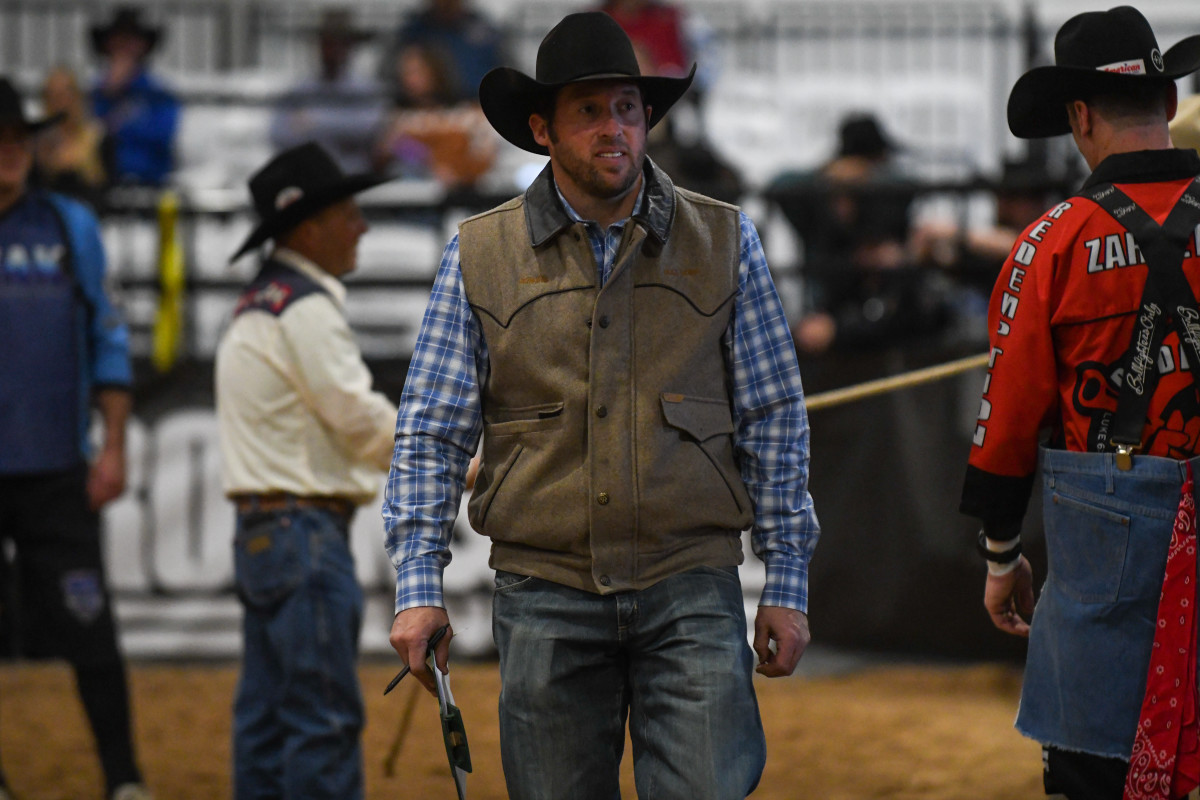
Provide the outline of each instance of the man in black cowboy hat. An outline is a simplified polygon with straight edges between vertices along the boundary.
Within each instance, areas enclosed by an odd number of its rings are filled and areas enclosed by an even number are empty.
[[[1075,798],[1174,798],[1186,795],[1200,778],[1196,683],[1196,552],[1193,472],[1200,467],[1200,401],[1197,391],[1200,262],[1195,235],[1200,228],[1200,159],[1194,151],[1172,149],[1167,127],[1178,103],[1174,79],[1200,69],[1200,36],[1188,37],[1163,54],[1143,14],[1128,6],[1074,16],[1057,32],[1054,65],[1033,69],[1017,80],[1008,100],[1008,122],[1013,134],[1027,139],[1070,133],[1092,172],[1080,191],[1027,227],[1012,249],[993,292],[989,317],[992,356],[962,496],[961,510],[982,519],[979,548],[988,565],[984,604],[998,629],[1030,638],[1017,728],[1044,745],[1045,789]],[[1042,469],[1049,573],[1035,611],[1030,564],[1021,553],[1019,532],[1038,463]],[[1042,429],[1050,429],[1048,444],[1039,450]]]
[[[680,189],[643,154],[648,129],[660,121],[692,79],[641,76],[630,40],[610,16],[596,12],[568,15],[542,40],[535,79],[507,67],[487,73],[478,94],[492,127],[517,147],[550,156],[550,163],[522,196],[464,223],[446,249],[411,364],[398,417],[396,449],[384,507],[388,549],[397,569],[397,611],[390,642],[431,692],[434,677],[423,667],[430,633],[448,622],[440,587],[464,476],[482,433],[482,459],[469,508],[472,527],[492,539],[491,564],[497,570],[493,622],[501,669],[500,725],[502,760],[512,798],[616,797],[626,719],[632,736],[636,780],[642,797],[744,798],[756,785],[765,761],[764,738],[751,679],[755,670],[738,574],[745,528],[768,571],[753,635],[759,673],[769,676],[790,675],[808,643],[807,570],[819,531],[807,489],[807,422],[794,347],[752,222],[738,208]],[[446,669],[449,636],[435,648],[437,668]]]
[[[123,492],[125,483],[125,425],[130,409],[131,373],[126,326],[104,291],[105,259],[97,220],[86,207],[65,197],[28,188],[36,133],[57,120],[28,120],[19,93],[7,79],[0,77],[0,341],[0,513],[0,545],[14,548],[16,558],[0,571],[0,598],[23,655],[65,657],[72,665],[103,768],[109,797],[118,800],[150,798],[135,762],[124,661],[119,650],[102,555],[99,510]],[[87,433],[94,410],[103,421],[103,444],[96,450],[89,446]],[[9,797],[0,776],[0,799]]]
[[[162,41],[162,29],[145,24],[137,7],[117,8],[111,22],[90,29],[93,51],[105,61],[101,76],[91,92],[93,112],[103,123],[110,141],[113,163],[109,170],[115,182],[154,185],[165,183],[174,167],[174,142],[180,115],[180,103],[169,88],[149,71],[148,58]]]
[[[270,137],[275,148],[284,149],[309,141],[316,141],[328,150],[343,170],[354,172],[367,170],[372,163],[374,145],[382,124],[386,104],[382,85],[354,74],[350,60],[356,48],[370,39],[370,33],[353,27],[350,9],[330,8],[324,11],[315,37],[319,56],[319,72],[290,89],[281,97],[271,123]]]
[[[372,388],[372,380],[344,315],[345,289],[339,279],[356,268],[357,242],[368,228],[353,195],[387,180],[370,174],[345,175],[322,147],[310,142],[280,153],[249,179],[259,223],[231,259],[235,260],[270,240],[274,244],[257,275],[244,290],[218,348],[215,367],[217,418],[226,493],[236,505],[235,580],[244,609],[243,667],[233,714],[234,797],[361,799],[363,792],[361,733],[364,712],[355,668],[363,600],[348,543],[349,526],[356,507],[372,499],[390,459],[396,407]]]

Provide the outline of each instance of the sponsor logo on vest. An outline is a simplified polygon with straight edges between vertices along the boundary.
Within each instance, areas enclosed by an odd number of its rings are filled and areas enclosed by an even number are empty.
[[[531,276],[523,277],[518,280],[518,283],[523,285],[530,284],[540,284],[549,283],[549,278],[544,275],[538,275],[536,276]]]
[[[1156,304],[1152,303],[1143,307],[1140,317],[1141,328],[1137,333],[1137,340],[1135,346],[1135,351],[1129,374],[1125,376],[1126,383],[1139,396],[1144,393],[1146,375],[1154,364],[1154,359],[1150,352],[1154,329],[1158,318],[1162,314],[1162,310]]]
[[[1136,74],[1143,75],[1147,73],[1144,59],[1132,59],[1125,61],[1117,62],[1097,67],[1097,70],[1117,74]],[[1157,60],[1161,61],[1161,54]]]
[[[1195,208],[1200,208],[1200,201],[1199,201],[1189,193],[1185,193],[1180,199],[1180,202]]]
[[[1112,210],[1112,216],[1119,219],[1133,212],[1136,207],[1134,203],[1129,205],[1118,207]]]
[[[700,275],[701,271],[695,268],[687,268],[683,269],[677,268],[668,268],[664,270],[664,274],[673,277],[690,277]]]

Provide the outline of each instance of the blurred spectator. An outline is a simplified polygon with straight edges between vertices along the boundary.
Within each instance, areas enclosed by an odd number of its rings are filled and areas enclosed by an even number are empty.
[[[459,100],[450,69],[440,51],[424,45],[410,44],[398,51],[395,58],[396,89],[393,107],[376,150],[376,167],[400,178],[435,179],[449,187],[469,187],[488,171],[495,159],[498,142],[476,101]]]
[[[964,286],[989,296],[1001,267],[1021,232],[1041,215],[1065,190],[1061,183],[1050,178],[1043,163],[1029,159],[1005,159],[999,178],[985,184],[995,194],[995,224],[981,228],[971,228],[964,224],[938,221],[923,224],[913,232],[910,245],[913,259],[919,264],[939,267],[948,271]]]
[[[100,207],[108,176],[103,125],[92,115],[85,95],[74,72],[62,65],[49,71],[42,85],[43,114],[61,118],[59,123],[41,134],[36,145],[35,155],[34,180],[46,188],[85,200],[95,208]]]
[[[1181,97],[1178,102],[1178,108],[1175,116],[1169,125],[1170,134],[1173,145],[1177,148],[1193,149],[1200,153],[1200,94],[1187,97]]]
[[[118,9],[109,24],[91,28],[91,40],[95,53],[103,59],[104,67],[98,82],[91,92],[93,111],[102,122],[110,140],[113,154],[112,181],[119,183],[161,185],[166,181],[174,167],[173,147],[180,114],[180,103],[163,83],[148,71],[148,58],[162,40],[162,30],[142,23],[139,8],[125,7]]]
[[[671,77],[681,77],[688,74],[696,60],[694,51],[686,35],[684,10],[674,5],[658,2],[654,0],[609,0],[601,5],[600,9],[615,19],[637,48],[642,49],[649,56],[657,71],[653,73]]]
[[[804,273],[810,311],[797,321],[792,332],[802,353],[819,354],[833,347],[847,348],[889,345],[908,337],[939,332],[949,321],[947,294],[942,276],[915,266],[908,254],[909,212],[916,188],[895,169],[892,158],[898,149],[873,115],[855,114],[844,118],[839,130],[840,145],[836,156],[814,173],[787,173],[775,179],[767,190],[803,239]]]
[[[426,0],[422,8],[410,13],[404,18],[383,62],[384,80],[394,80],[396,58],[408,45],[419,44],[438,52],[452,70],[456,99],[476,101],[479,84],[483,76],[491,69],[508,63],[504,38],[500,29],[483,15],[469,7],[469,0]]]
[[[344,172],[357,173],[370,170],[373,145],[379,133],[386,105],[383,87],[378,81],[353,75],[349,64],[355,48],[370,38],[370,34],[353,28],[350,10],[339,8],[325,10],[316,37],[319,54],[319,75],[302,82],[284,94],[272,121],[270,133],[273,146],[279,150],[286,150],[308,141],[318,142],[332,155]]]

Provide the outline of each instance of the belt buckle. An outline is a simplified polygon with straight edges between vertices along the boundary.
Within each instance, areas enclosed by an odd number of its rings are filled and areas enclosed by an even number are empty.
[[[1115,461],[1118,468],[1122,471],[1128,471],[1132,469],[1133,465],[1133,453],[1140,449],[1140,444],[1124,444],[1118,443],[1116,446]]]

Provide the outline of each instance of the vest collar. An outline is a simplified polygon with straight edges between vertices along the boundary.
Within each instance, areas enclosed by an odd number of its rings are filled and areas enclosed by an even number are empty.
[[[573,222],[559,200],[554,185],[551,167],[548,163],[524,194],[525,219],[532,246],[537,248],[572,226]],[[647,230],[649,236],[655,239],[660,246],[666,243],[675,211],[675,195],[674,186],[668,175],[660,169],[647,156],[643,170],[645,182],[641,210],[632,218]]]

